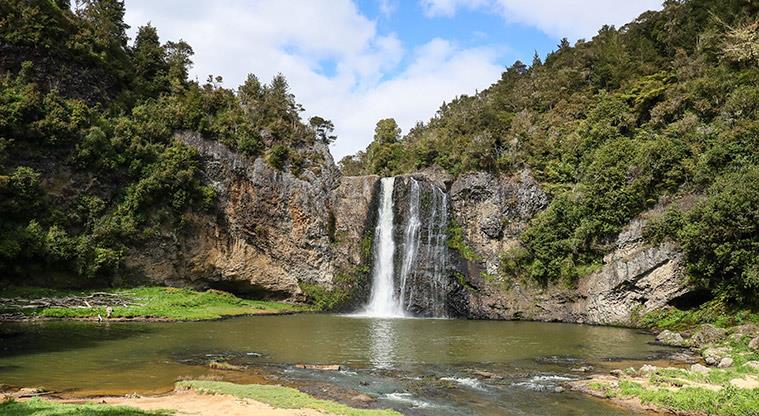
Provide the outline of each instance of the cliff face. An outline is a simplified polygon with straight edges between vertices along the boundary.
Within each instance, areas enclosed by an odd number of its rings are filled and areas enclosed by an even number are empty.
[[[230,151],[224,145],[188,134],[178,136],[179,140],[199,151],[206,180],[216,191],[219,202],[215,215],[193,214],[184,219],[187,225],[180,233],[165,235],[145,248],[132,251],[127,261],[128,266],[153,280],[168,284],[218,288],[276,298],[303,300],[302,283],[331,286],[334,273],[334,251],[331,245],[333,223],[331,191],[338,185],[339,175],[325,145],[315,146],[326,160],[316,174],[308,169],[299,177],[275,169],[260,158],[252,160]]]
[[[532,217],[548,205],[548,196],[526,170],[510,177],[481,173],[464,174],[455,180],[440,170],[430,169],[397,179],[394,194],[395,226],[397,287],[407,284],[407,309],[422,314],[436,307],[443,314],[481,319],[527,319],[626,325],[635,325],[635,316],[665,305],[688,292],[681,264],[681,255],[673,245],[647,246],[641,236],[645,215],[633,221],[617,238],[615,250],[605,257],[603,268],[581,279],[577,288],[553,286],[544,289],[522,281],[505,282],[497,276],[501,253],[514,245]],[[379,193],[379,176],[340,177],[325,145],[316,145],[315,150],[323,155],[324,162],[316,169],[306,169],[299,177],[273,168],[261,158],[252,160],[230,151],[223,145],[187,133],[177,138],[200,152],[205,180],[216,189],[219,202],[215,214],[187,214],[184,227],[180,232],[168,232],[127,256],[129,270],[163,284],[218,288],[244,294],[283,299],[306,300],[306,286],[341,294],[335,306],[344,310],[357,310],[370,296],[373,242]],[[450,239],[450,224],[458,226],[463,239],[472,251],[466,260],[460,253],[436,242],[438,238]],[[410,243],[417,252],[406,271],[401,263]],[[420,222],[410,239],[409,217],[415,209]]]
[[[527,282],[501,280],[497,275],[498,253],[516,244],[518,235],[526,226],[529,219],[545,207],[548,201],[547,196],[526,170],[513,177],[496,178],[482,173],[463,176],[453,184],[451,190],[456,216],[464,228],[467,237],[478,258],[467,263],[468,277],[473,288],[467,292],[468,317],[482,319],[522,319],[634,326],[639,315],[664,306],[689,292],[681,262],[682,256],[672,244],[668,243],[653,247],[645,243],[641,234],[648,213],[632,221],[617,237],[614,250],[605,257],[601,269],[581,279],[577,288],[568,288],[557,284],[543,289]]]

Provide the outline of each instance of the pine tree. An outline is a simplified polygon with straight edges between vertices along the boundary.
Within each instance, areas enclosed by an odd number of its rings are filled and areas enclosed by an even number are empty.
[[[169,66],[168,76],[172,86],[175,90],[186,85],[188,77],[189,69],[193,63],[191,58],[194,54],[192,47],[186,42],[180,39],[178,42],[168,41],[164,47],[166,55],[166,60]]]
[[[82,18],[89,23],[91,31],[90,35],[94,43],[98,45],[103,50],[107,50],[113,48],[119,48],[126,49],[128,40],[126,32],[129,27],[124,21],[125,7],[123,0],[82,0],[83,8],[79,10]]]
[[[157,31],[149,22],[148,24],[139,28],[132,51],[138,94],[145,96],[156,96],[162,92],[168,91],[168,78],[169,66],[166,60],[166,52],[160,43]]]

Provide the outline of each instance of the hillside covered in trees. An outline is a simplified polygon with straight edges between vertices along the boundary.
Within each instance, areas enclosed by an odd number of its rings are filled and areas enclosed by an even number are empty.
[[[532,220],[520,239],[521,245],[502,253],[500,272],[506,277],[527,278],[546,284],[560,281],[570,285],[600,265],[602,257],[613,248],[613,238],[633,217],[650,208],[662,207],[663,214],[649,222],[644,234],[652,241],[673,240],[683,248],[691,281],[728,301],[757,306],[759,290],[759,3],[745,0],[669,0],[661,12],[647,12],[622,28],[603,26],[592,40],[579,40],[573,47],[565,39],[543,61],[537,54],[529,65],[518,61],[503,72],[501,79],[484,91],[443,104],[431,121],[417,125],[403,137],[394,119],[378,121],[374,142],[364,151],[339,162],[344,175],[377,174],[385,176],[412,172],[435,165],[455,175],[476,170],[508,174],[527,169],[552,196],[549,207]]]
[[[73,5],[67,0],[0,0],[0,269],[4,278],[18,284],[53,284],[51,276],[66,275],[67,285],[109,285],[119,272],[126,247],[137,247],[161,230],[183,227],[183,213],[212,210],[216,196],[213,188],[201,182],[198,151],[174,139],[176,132],[192,131],[222,143],[244,155],[264,158],[276,169],[298,175],[307,170],[318,172],[325,161],[311,146],[317,141],[334,141],[332,122],[315,116],[308,125],[300,120],[301,107],[295,100],[281,74],[265,85],[252,74],[237,91],[223,87],[221,78],[209,76],[204,84],[187,79],[193,56],[192,47],[182,40],[161,42],[157,29],[149,24],[140,27],[133,42],[128,41],[123,0],[80,1]]]

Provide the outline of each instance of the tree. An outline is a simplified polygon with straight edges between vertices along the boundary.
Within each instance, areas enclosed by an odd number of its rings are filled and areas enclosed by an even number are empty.
[[[310,126],[315,131],[317,139],[326,144],[330,144],[336,140],[336,136],[332,134],[334,130],[334,125],[331,121],[318,116],[313,116],[309,121]]]
[[[105,50],[113,48],[119,48],[126,49],[128,40],[126,32],[129,27],[124,21],[125,7],[123,0],[83,0],[84,9],[80,9],[81,17],[90,24],[92,41]]]
[[[375,129],[374,140],[367,149],[367,161],[366,166],[369,173],[387,176],[394,174],[397,170],[403,150],[402,145],[399,141],[401,130],[393,118],[387,118],[378,121]]]
[[[171,85],[175,89],[186,84],[188,77],[188,72],[193,63],[191,58],[194,54],[192,47],[186,42],[180,39],[178,42],[169,41],[165,44],[164,48],[169,69],[168,74]]]
[[[264,97],[266,92],[258,78],[253,74],[248,74],[245,82],[238,89],[238,96],[244,110],[249,114],[259,109],[259,108],[263,103]]]
[[[387,118],[378,121],[375,128],[374,141],[375,142],[383,145],[396,143],[399,139],[401,134],[401,130],[393,118]]]
[[[132,51],[138,94],[151,97],[156,96],[162,92],[168,91],[168,79],[169,65],[166,61],[166,52],[160,43],[157,31],[149,22],[148,24],[139,28]]]
[[[531,68],[537,68],[543,65],[540,57],[537,51],[535,49],[534,54],[532,60]]]
[[[338,162],[339,168],[341,172],[344,176],[358,176],[366,174],[365,165],[366,153],[362,151],[358,151],[355,155],[348,155],[344,157]]]

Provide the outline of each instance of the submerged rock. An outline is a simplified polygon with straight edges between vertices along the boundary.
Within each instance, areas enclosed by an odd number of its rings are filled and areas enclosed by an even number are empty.
[[[339,364],[296,364],[294,367],[296,368],[305,369],[325,371],[339,371],[343,369]]]

